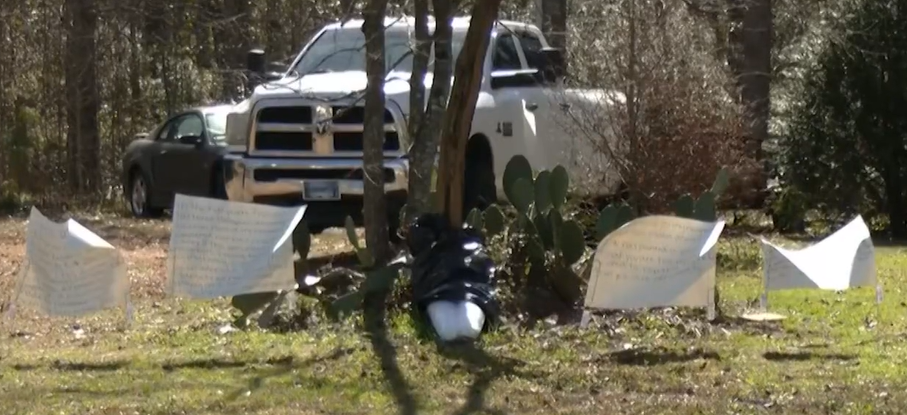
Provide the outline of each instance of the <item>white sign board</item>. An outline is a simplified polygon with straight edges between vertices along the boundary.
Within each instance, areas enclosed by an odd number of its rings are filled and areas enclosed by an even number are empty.
[[[846,226],[814,245],[798,250],[790,250],[775,245],[762,238],[764,261],[765,291],[801,288],[814,288],[828,290],[843,290],[851,287],[866,286],[875,286],[877,282],[874,249],[869,230],[859,215]]]
[[[33,207],[28,220],[26,238],[26,258],[20,274],[13,300],[14,305],[32,309],[49,316],[64,316],[75,317],[113,307],[128,305],[129,281],[124,261],[116,248],[72,219],[62,223],[54,223]]]
[[[169,251],[167,292],[175,296],[202,299],[293,289],[295,283],[293,261],[292,232],[305,214],[305,206],[288,208],[188,196],[178,194],[175,200]]]
[[[610,234],[600,243],[595,252],[588,289],[585,300],[585,307],[601,309],[626,309],[673,306],[707,307],[711,315],[714,312],[715,264],[716,243],[724,227],[724,221],[706,222],[671,216],[648,216],[633,220]]]

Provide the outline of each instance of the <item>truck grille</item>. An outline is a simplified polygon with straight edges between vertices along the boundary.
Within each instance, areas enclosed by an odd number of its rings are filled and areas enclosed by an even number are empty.
[[[256,134],[256,147],[261,150],[299,151],[313,151],[313,133],[309,132],[275,132],[261,131]]]
[[[331,123],[320,131],[317,121],[318,108],[314,106],[276,106],[262,108],[257,114],[252,150],[257,151],[299,152],[326,155],[337,152],[343,152],[345,156],[351,153],[361,153],[363,149],[363,137],[364,107],[360,106],[347,107],[343,106],[322,107],[322,114],[330,109]],[[392,112],[384,110],[385,136],[383,148],[385,152],[392,153],[401,151],[401,143]]]

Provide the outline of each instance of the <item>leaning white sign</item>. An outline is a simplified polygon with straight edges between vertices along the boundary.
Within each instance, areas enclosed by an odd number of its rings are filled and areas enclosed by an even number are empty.
[[[109,308],[120,306],[128,307],[129,281],[124,262],[118,250],[103,239],[72,219],[62,223],[53,223],[35,208],[31,209],[26,234],[26,257],[17,282],[12,305],[28,308],[50,316],[64,316],[75,317]]]
[[[706,222],[672,216],[648,216],[633,220],[610,234],[597,247],[594,258],[584,307],[600,309],[626,309],[673,306],[707,307],[711,319],[714,315],[715,266],[715,249],[717,241],[724,227],[724,221]]]
[[[295,283],[293,260],[292,233],[304,215],[305,206],[288,208],[188,196],[178,194],[175,201],[169,252],[167,292],[175,296],[202,299],[293,289]]]
[[[813,288],[827,290],[842,290],[853,287],[866,286],[877,286],[876,266],[874,256],[874,249],[869,230],[861,216],[857,217],[841,229],[814,245],[798,250],[784,249],[762,238],[764,266],[764,291],[803,288]],[[764,292],[762,302],[765,307],[766,297]]]

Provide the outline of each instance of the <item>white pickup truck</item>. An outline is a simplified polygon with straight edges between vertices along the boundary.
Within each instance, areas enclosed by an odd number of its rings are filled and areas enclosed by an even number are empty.
[[[318,32],[279,78],[255,87],[250,97],[236,106],[227,119],[227,143],[230,149],[224,164],[226,192],[230,200],[283,205],[308,204],[308,225],[316,229],[342,224],[348,214],[359,220],[362,212],[362,164],[363,106],[361,95],[367,84],[362,19],[328,25]],[[573,172],[574,183],[587,184],[585,192],[603,195],[613,194],[621,183],[601,152],[588,140],[566,132],[563,114],[571,105],[586,104],[600,107],[606,95],[604,91],[566,90],[532,73],[548,69],[543,56],[550,48],[538,27],[520,22],[500,21],[495,24],[486,56],[482,82],[467,148],[466,192],[478,192],[467,200],[492,200],[504,197],[501,181],[506,164],[515,155],[525,155],[534,168],[551,168],[560,163]],[[410,141],[405,129],[409,107],[409,81],[412,58],[409,54],[414,25],[412,18],[387,18],[385,23],[386,63],[389,67],[386,83],[385,140],[385,184],[390,216],[396,217],[404,202],[408,185],[408,152]],[[462,47],[469,24],[469,17],[453,18],[452,52],[456,58]],[[427,91],[432,83],[431,66],[425,80]]]

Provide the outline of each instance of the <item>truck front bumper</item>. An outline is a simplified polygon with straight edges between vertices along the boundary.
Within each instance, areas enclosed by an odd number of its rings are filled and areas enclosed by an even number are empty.
[[[351,216],[358,225],[362,222],[362,199],[364,191],[361,159],[331,158],[261,158],[238,154],[225,155],[224,172],[224,182],[228,200],[286,206],[308,205],[305,218],[309,226],[319,228],[335,226],[342,226],[347,216]],[[408,185],[408,160],[403,158],[385,158],[384,163],[385,192],[388,198],[388,215],[391,220],[399,218],[399,211],[405,202]],[[308,200],[302,195],[306,181],[326,181],[337,182],[340,200]]]

